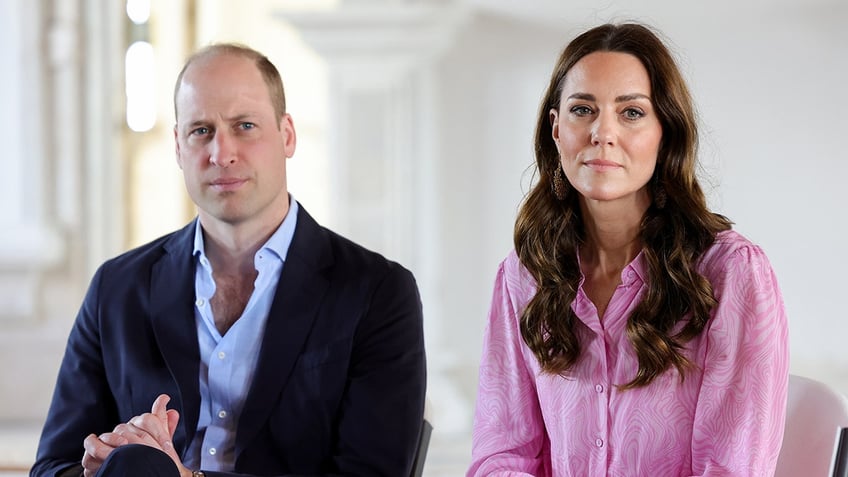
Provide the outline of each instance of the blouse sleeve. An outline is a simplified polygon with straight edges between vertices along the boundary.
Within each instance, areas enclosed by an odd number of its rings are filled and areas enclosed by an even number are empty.
[[[525,362],[521,349],[523,343],[517,324],[517,317],[509,291],[508,275],[502,263],[497,274],[488,322],[483,342],[483,350],[479,373],[477,401],[473,428],[472,461],[466,477],[485,476],[540,476],[549,475],[548,465],[549,457],[547,440],[533,377]]]
[[[692,440],[692,470],[695,475],[710,476],[773,475],[782,441],[785,418],[789,367],[787,319],[781,293],[771,266],[762,250],[755,246],[747,246],[736,250],[719,266],[721,270],[713,281],[713,287],[718,303],[708,330],[703,379],[695,415]]]

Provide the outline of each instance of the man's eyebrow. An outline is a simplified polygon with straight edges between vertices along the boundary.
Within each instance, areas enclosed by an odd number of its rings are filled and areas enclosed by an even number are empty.
[[[647,95],[640,93],[632,93],[630,94],[622,95],[615,98],[616,103],[631,101],[633,100],[644,99],[650,101],[651,98]],[[596,102],[596,97],[592,94],[586,93],[582,93],[578,92],[571,95],[566,99],[572,99],[589,101]]]
[[[256,116],[255,114],[251,112],[246,112],[248,113],[241,113],[224,119],[228,122],[239,122]]]
[[[195,120],[185,125],[186,128],[192,129],[199,126],[204,126],[208,124],[208,121],[202,120]]]
[[[224,118],[225,121],[229,123],[242,121],[250,119],[256,116],[251,112],[243,113],[237,114],[233,116]],[[206,119],[197,119],[185,124],[185,127],[192,128],[203,126],[209,126],[210,121]]]

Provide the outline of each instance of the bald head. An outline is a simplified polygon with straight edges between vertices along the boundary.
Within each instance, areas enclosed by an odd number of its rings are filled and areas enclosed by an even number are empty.
[[[251,48],[242,45],[231,43],[221,43],[208,46],[196,52],[188,58],[177,78],[175,85],[174,96],[175,117],[179,122],[179,113],[177,105],[177,98],[185,76],[187,72],[193,65],[203,63],[220,56],[232,56],[251,60],[261,75],[268,89],[269,95],[278,120],[286,114],[285,94],[281,77],[277,69],[266,56]]]

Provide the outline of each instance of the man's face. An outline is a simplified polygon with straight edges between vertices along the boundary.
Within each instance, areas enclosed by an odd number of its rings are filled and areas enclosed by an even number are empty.
[[[252,60],[227,54],[220,54],[195,60],[184,74],[176,99],[177,123],[174,128],[177,161],[183,172],[188,193],[199,208],[200,221],[206,227],[251,223],[273,228],[281,222],[288,210],[288,200],[286,180],[286,159],[294,154],[296,141],[292,118],[287,114],[281,118],[276,116],[266,84]]]

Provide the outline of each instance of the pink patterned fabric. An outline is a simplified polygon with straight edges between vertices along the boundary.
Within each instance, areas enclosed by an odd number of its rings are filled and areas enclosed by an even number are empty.
[[[584,350],[581,360],[567,377],[542,373],[536,360],[521,338],[518,323],[520,313],[535,293],[535,282],[513,252],[503,261],[498,272],[483,349],[473,436],[472,462],[467,476],[622,476],[773,476],[783,434],[788,380],[788,332],[783,300],[770,264],[763,251],[732,230],[721,234],[702,260],[699,270],[712,284],[719,303],[705,331],[687,345],[685,353],[697,366],[681,382],[675,369],[669,370],[646,387],[620,392],[615,386],[631,381],[639,365],[625,333],[626,319],[644,292],[646,272],[641,254],[621,272],[622,283],[614,293],[603,322],[581,288],[572,306],[579,319],[578,332]]]

